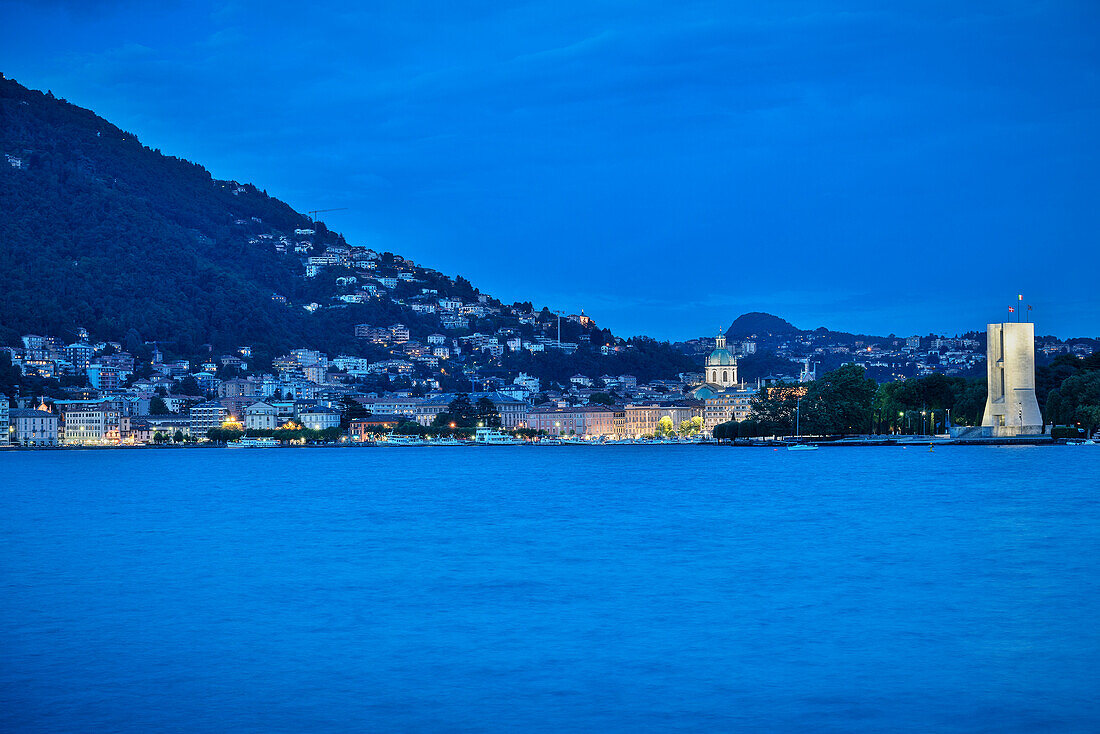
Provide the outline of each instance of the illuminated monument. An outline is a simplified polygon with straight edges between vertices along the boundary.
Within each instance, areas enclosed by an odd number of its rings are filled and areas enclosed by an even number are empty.
[[[982,425],[984,434],[996,437],[1043,434],[1044,425],[1035,395],[1034,323],[1007,322],[987,325],[987,374],[988,378],[987,399]]]

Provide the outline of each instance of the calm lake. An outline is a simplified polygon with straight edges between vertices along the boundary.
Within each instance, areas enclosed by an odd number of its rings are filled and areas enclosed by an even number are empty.
[[[835,448],[801,452],[686,446],[11,451],[0,455],[0,730],[26,732],[635,731],[1097,731],[1100,723],[1100,447]]]

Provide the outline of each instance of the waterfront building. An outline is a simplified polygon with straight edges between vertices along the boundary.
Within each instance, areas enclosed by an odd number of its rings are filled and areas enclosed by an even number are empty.
[[[11,433],[10,412],[9,401],[6,395],[0,392],[0,448],[9,446],[11,441]]]
[[[109,414],[113,412],[116,417],[118,411],[111,411],[101,408],[80,406],[64,412],[64,445],[97,445],[106,443],[109,424]]]
[[[987,400],[982,423],[983,430],[995,437],[1039,434],[1043,432],[1044,424],[1035,395],[1034,323],[1008,323],[988,324],[987,337]]]
[[[509,429],[526,426],[528,410],[528,404],[523,401],[499,392],[474,392],[468,394],[471,403],[475,405],[481,398],[489,398],[501,419],[501,427]],[[446,412],[450,403],[457,397],[458,393],[441,393],[424,400],[416,409],[416,421],[425,426],[430,426],[439,413]]]
[[[149,440],[152,440],[152,435],[158,432],[167,435],[174,436],[175,432],[179,432],[186,436],[191,436],[191,425],[190,420],[187,416],[169,415],[159,415],[157,416],[142,416],[141,420],[147,422],[151,433]]]
[[[341,416],[339,411],[321,406],[314,406],[299,411],[299,415],[300,421],[305,428],[318,431],[340,426]]]
[[[643,404],[629,404],[624,407],[625,427],[625,435],[636,438],[655,434],[660,420],[664,417],[668,417],[672,422],[674,429],[678,431],[682,422],[704,414],[705,404],[700,401],[686,401],[682,404],[662,405],[657,403]]]
[[[153,442],[154,434],[152,427],[148,420],[133,416],[124,416],[120,418],[120,433],[122,442],[129,444],[145,444]]]
[[[153,443],[157,433],[173,438],[178,432],[184,436],[190,436],[190,424],[188,418],[181,416],[150,416],[123,416],[120,420],[120,429],[121,441],[126,444]]]
[[[353,441],[361,442],[369,439],[372,435],[385,434],[392,430],[403,421],[408,420],[405,416],[392,414],[388,415],[380,414],[374,414],[369,417],[351,421],[349,425],[349,437]]]
[[[278,427],[280,423],[277,409],[272,405],[263,401],[259,401],[252,404],[245,408],[244,412],[245,418],[245,428],[248,430],[272,430]]]
[[[554,436],[609,437],[617,435],[615,420],[616,412],[622,410],[611,406],[595,405],[564,407],[545,405],[529,409],[527,415],[527,424],[529,428],[542,431]]]
[[[41,407],[37,409],[25,408],[10,410],[10,419],[14,430],[12,434],[12,443],[19,446],[29,447],[58,446],[59,422],[58,415]]]
[[[228,416],[228,409],[218,401],[209,401],[193,406],[190,410],[190,422],[192,433],[199,437],[205,437],[208,431],[213,428],[220,428]]]
[[[372,415],[386,415],[395,414],[414,419],[416,415],[416,410],[422,403],[424,399],[398,396],[392,396],[373,399],[360,399],[359,401]]]
[[[751,414],[751,402],[757,391],[738,386],[719,391],[704,399],[704,432],[710,433],[716,425],[733,420],[739,422],[747,419]]]

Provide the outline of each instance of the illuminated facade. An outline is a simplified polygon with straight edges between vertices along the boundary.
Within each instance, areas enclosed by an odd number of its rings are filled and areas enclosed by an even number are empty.
[[[573,435],[585,437],[617,436],[615,415],[622,412],[621,408],[598,405],[586,406],[562,407],[539,406],[529,410],[526,417],[529,428],[543,431],[552,436],[566,436]]]
[[[987,339],[987,401],[982,424],[983,430],[995,437],[1042,434],[1044,425],[1035,395],[1034,323],[1009,323],[988,324]]]
[[[751,414],[751,402],[757,392],[741,387],[733,387],[718,392],[704,399],[704,431],[709,433],[719,424],[733,420],[739,422],[748,419]]]
[[[99,445],[111,442],[118,442],[120,412],[105,405],[101,407],[80,406],[64,412],[64,445]]]

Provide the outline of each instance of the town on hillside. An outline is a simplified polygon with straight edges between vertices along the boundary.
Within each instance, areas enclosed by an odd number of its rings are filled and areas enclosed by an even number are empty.
[[[405,435],[468,436],[478,427],[533,438],[602,440],[743,438],[789,434],[797,424],[821,434],[902,433],[932,435],[954,427],[980,425],[986,394],[985,380],[961,376],[986,369],[986,336],[883,338],[840,336],[826,331],[697,340],[679,346],[697,353],[696,369],[680,371],[674,378],[640,379],[634,374],[572,374],[554,381],[525,371],[505,372],[503,357],[555,352],[574,356],[594,325],[583,313],[545,319],[529,308],[520,318],[530,317],[528,332],[414,334],[406,324],[354,326],[358,354],[331,355],[298,347],[258,367],[249,346],[195,360],[166,354],[160,342],[97,340],[84,328],[68,343],[57,336],[23,335],[20,346],[0,348],[0,383],[12,394],[0,398],[0,446],[31,447],[227,443],[246,437],[285,443],[368,443]],[[1094,429],[1089,397],[1072,398],[1066,387],[1085,369],[1094,379],[1097,360],[1089,344],[1030,337],[1034,341],[1040,399],[1048,402],[1049,418]],[[451,320],[502,309],[483,295],[467,300],[426,293],[411,302]],[[764,351],[776,371],[747,378],[742,369]],[[596,348],[588,338],[584,347],[607,354],[639,348],[610,340]],[[577,341],[562,341],[559,328]]]

